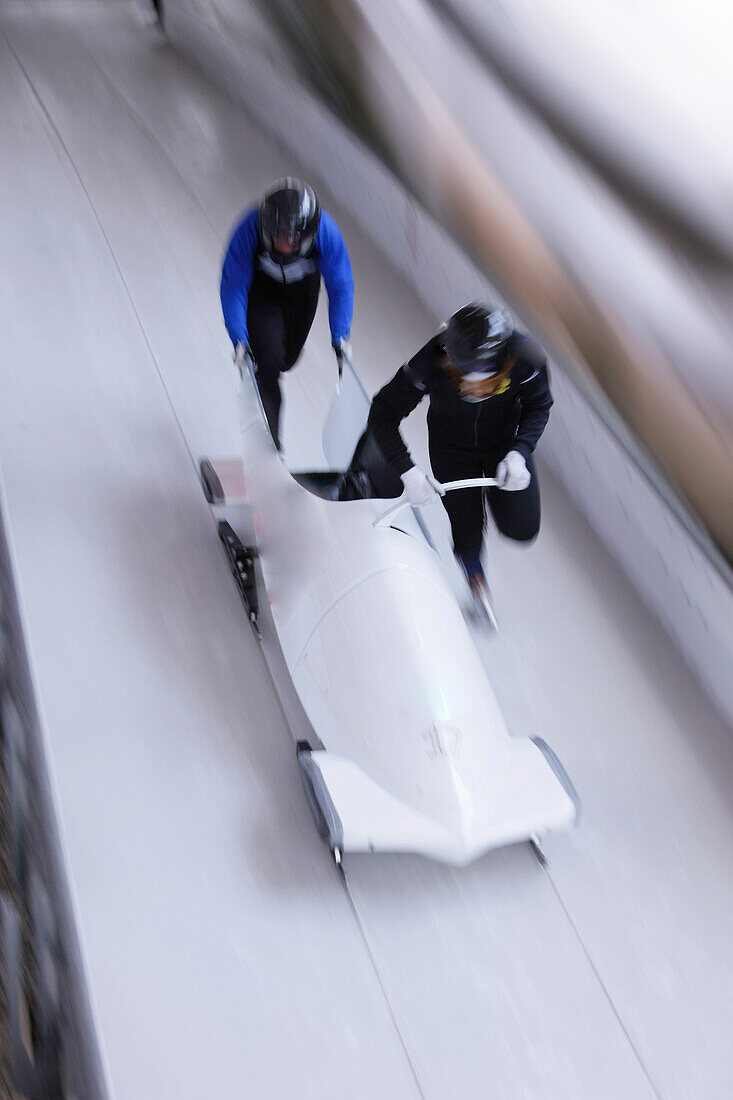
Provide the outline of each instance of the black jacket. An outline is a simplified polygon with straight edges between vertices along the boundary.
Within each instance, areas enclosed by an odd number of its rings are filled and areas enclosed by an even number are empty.
[[[462,398],[442,365],[446,360],[443,331],[431,339],[374,397],[369,415],[368,424],[384,456],[401,475],[414,465],[399,431],[399,423],[414,410],[425,395],[429,396],[428,430],[431,440],[454,448],[478,451],[499,461],[511,449],[519,451],[526,459],[534,449],[546,425],[553,402],[550,390],[545,354],[534,340],[515,332],[505,353],[504,366],[514,357],[516,363],[496,394],[480,402],[473,403]]]

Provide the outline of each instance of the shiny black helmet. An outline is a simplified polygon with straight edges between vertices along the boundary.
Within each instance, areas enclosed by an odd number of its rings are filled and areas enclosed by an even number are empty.
[[[312,188],[302,180],[290,176],[276,181],[269,187],[260,204],[258,227],[260,240],[264,249],[269,252],[275,251],[275,241],[280,237],[284,237],[297,248],[297,254],[304,255],[313,244],[318,228],[320,217],[320,207]]]
[[[498,372],[501,367],[502,356],[514,331],[510,315],[505,310],[473,301],[459,309],[449,320],[445,335],[445,343],[452,365],[461,373],[480,371],[489,374]]]

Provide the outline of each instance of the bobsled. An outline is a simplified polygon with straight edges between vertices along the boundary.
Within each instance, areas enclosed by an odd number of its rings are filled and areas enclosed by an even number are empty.
[[[287,671],[309,723],[311,735],[297,742],[298,761],[308,803],[317,827],[338,863],[345,853],[412,852],[460,866],[494,847],[528,841],[538,846],[544,835],[573,826],[578,813],[578,798],[558,759],[542,739],[511,735],[457,599],[418,513],[394,504],[403,487],[364,430],[369,402],[350,363],[323,429],[323,450],[332,469],[291,471],[273,443],[251,369],[242,367],[239,386],[242,463],[205,460],[200,470],[208,500],[223,509],[241,491],[252,514],[257,546],[246,545],[225,517],[218,526],[233,572],[256,632],[263,608],[268,608]]]

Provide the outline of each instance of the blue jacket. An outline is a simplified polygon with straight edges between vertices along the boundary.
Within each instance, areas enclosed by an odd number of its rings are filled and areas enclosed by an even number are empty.
[[[234,344],[248,342],[247,315],[248,296],[257,262],[267,271],[268,261],[270,268],[274,266],[260,244],[258,233],[258,208],[254,207],[243,217],[233,234],[224,260],[220,290],[222,307],[227,330]],[[296,265],[292,265],[294,276],[301,277],[308,269],[320,271],[326,286],[329,302],[329,322],[333,344],[350,334],[353,315],[354,283],[350,260],[344,239],[338,224],[326,210],[322,210],[313,249],[307,260],[298,261],[302,274],[298,275]],[[288,272],[290,264],[283,271]]]

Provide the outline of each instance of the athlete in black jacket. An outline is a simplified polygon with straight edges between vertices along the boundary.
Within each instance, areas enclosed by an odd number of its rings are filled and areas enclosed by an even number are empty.
[[[502,488],[457,490],[441,498],[450,519],[455,551],[475,595],[489,595],[480,559],[483,534],[485,499],[500,533],[526,543],[536,538],[540,523],[540,498],[532,453],[547,423],[552,403],[545,356],[538,343],[516,332],[506,311],[472,302],[453,315],[446,327],[434,337],[375,395],[369,415],[369,426],[384,455],[401,476],[408,496],[414,505],[428,503],[437,496],[434,484],[414,463],[398,429],[401,422],[427,394],[431,403],[428,414],[429,451],[433,474],[440,482],[485,476],[496,478]]]

